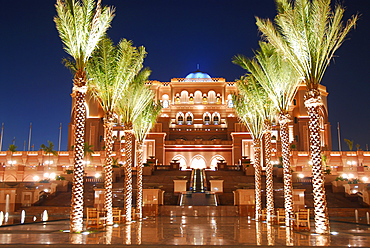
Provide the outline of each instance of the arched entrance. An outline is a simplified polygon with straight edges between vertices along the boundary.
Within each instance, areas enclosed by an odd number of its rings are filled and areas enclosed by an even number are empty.
[[[203,169],[207,168],[206,163],[206,162],[203,156],[199,155],[195,155],[192,159],[191,161],[190,168],[193,169]]]
[[[219,160],[224,160],[225,162],[225,158],[223,156],[219,155],[216,155],[212,157],[211,162],[210,168],[213,170],[216,170],[217,168],[217,164]]]
[[[187,163],[185,157],[183,155],[177,154],[179,155],[174,156],[172,160],[177,160],[180,164],[180,169],[182,170],[186,170],[187,168]]]

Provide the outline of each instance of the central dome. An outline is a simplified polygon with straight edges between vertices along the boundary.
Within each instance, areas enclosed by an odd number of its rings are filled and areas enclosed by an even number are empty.
[[[191,73],[186,76],[186,79],[211,79],[211,76],[208,74],[199,70],[196,71]]]

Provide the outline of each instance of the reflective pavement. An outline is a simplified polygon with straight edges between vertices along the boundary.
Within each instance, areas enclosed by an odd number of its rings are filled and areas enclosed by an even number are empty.
[[[64,231],[69,229],[69,220],[64,220],[34,223],[30,224],[0,226],[0,244],[18,247],[25,247],[21,244],[36,245],[32,247],[43,247],[40,245],[53,245],[57,247],[67,247],[76,244],[88,244],[84,247],[105,244],[110,244],[115,247],[119,245],[146,246],[154,247],[169,246],[238,246],[302,246],[323,246],[370,247],[370,225],[334,221],[330,221],[331,235],[318,235],[314,233],[313,224],[311,220],[311,230],[296,230],[292,231],[288,228],[256,222],[246,217],[180,217],[158,217],[128,224],[123,224],[97,229],[89,229],[81,234],[72,234]]]

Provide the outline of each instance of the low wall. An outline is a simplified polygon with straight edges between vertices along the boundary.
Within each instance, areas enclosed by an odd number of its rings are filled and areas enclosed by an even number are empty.
[[[239,213],[238,206],[180,206],[166,205],[162,205],[164,206],[159,206],[158,216],[181,216],[196,217],[219,216],[239,216]]]

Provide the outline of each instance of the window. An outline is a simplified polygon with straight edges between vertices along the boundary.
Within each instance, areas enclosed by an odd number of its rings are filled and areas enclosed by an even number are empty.
[[[212,114],[212,117],[213,125],[219,125],[220,123],[220,117],[219,113],[216,112]]]
[[[218,125],[219,123],[219,118],[216,114],[216,116],[214,116],[213,121],[214,125]]]
[[[186,120],[188,125],[191,125],[192,123],[192,118],[189,114],[189,117],[188,115]]]
[[[211,120],[211,116],[210,113],[206,112],[203,116],[203,121],[205,125],[209,125]]]
[[[165,108],[169,108],[169,101],[167,100],[163,100],[162,103],[162,107]]]
[[[177,125],[183,125],[184,119],[184,114],[181,112],[180,111],[177,115]]]
[[[193,123],[193,117],[192,113],[188,112],[185,116],[187,126],[188,125],[192,125]]]

